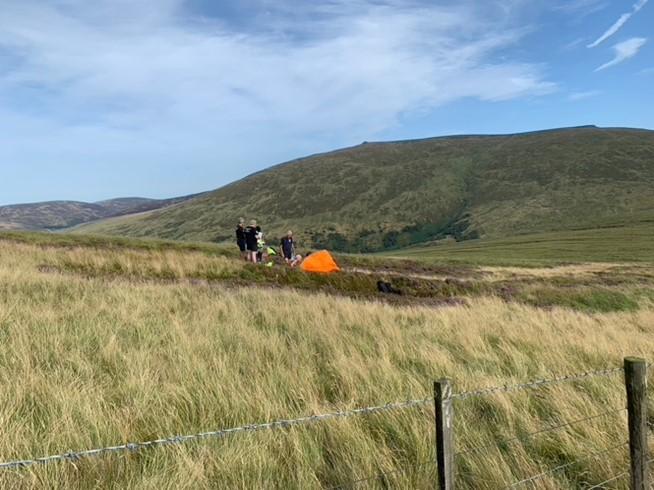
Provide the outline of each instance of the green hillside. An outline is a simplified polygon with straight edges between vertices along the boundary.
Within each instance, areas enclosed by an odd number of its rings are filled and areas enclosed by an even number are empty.
[[[383,252],[379,255],[443,264],[447,263],[451,264],[517,266],[551,266],[561,264],[567,264],[597,262],[608,263],[654,263],[654,221],[627,226],[564,231],[522,235],[484,240],[474,240],[457,243],[451,242],[435,245],[421,245]]]
[[[80,228],[83,232],[202,241],[211,240],[231,240],[237,217],[256,218],[270,235],[276,236],[291,227],[308,247],[325,247],[345,251],[374,251],[405,246],[451,236],[463,240],[485,237],[493,238],[540,232],[637,223],[654,219],[654,131],[584,127],[502,136],[464,136],[389,143],[365,143],[356,147],[296,160],[247,177],[195,200],[145,214],[108,220]]]

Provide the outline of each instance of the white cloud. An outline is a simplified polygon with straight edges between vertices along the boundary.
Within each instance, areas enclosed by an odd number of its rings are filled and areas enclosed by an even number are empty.
[[[584,38],[577,38],[563,46],[563,50],[571,50],[577,47],[583,43],[584,43]]]
[[[574,92],[568,95],[568,100],[573,101],[578,101],[586,99],[595,97],[601,95],[602,92],[598,90],[592,90],[590,91]]]
[[[561,3],[553,5],[553,10],[562,12],[568,14],[580,14],[584,17],[605,9],[608,5],[608,0],[566,0]]]
[[[141,161],[172,165],[190,161],[224,167],[225,181],[288,154],[290,146],[298,155],[320,143],[324,149],[367,138],[396,124],[403,114],[434,108],[465,97],[492,101],[539,95],[554,91],[556,86],[545,79],[543,66],[498,56],[500,52],[521,42],[524,32],[464,4],[448,7],[412,6],[400,1],[330,1],[318,7],[296,7],[292,24],[280,11],[286,2],[267,3],[250,28],[237,30],[219,19],[190,17],[183,0],[52,0],[4,0],[0,20],[0,62],[5,52],[12,62],[0,65],[0,162],[80,162],[79,166]]]
[[[587,46],[589,48],[593,48],[597,46],[618,32],[627,22],[630,18],[641,10],[648,2],[648,0],[638,0],[633,6],[631,12],[625,13],[620,16],[616,22],[595,41]]]
[[[595,70],[597,72],[616,65],[637,55],[640,49],[644,46],[647,41],[647,38],[633,38],[617,44],[613,46],[615,53],[615,57],[610,61],[602,65]]]

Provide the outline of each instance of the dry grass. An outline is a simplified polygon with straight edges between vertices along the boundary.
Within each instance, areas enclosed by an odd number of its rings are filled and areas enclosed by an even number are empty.
[[[245,267],[243,262],[219,256],[215,258],[199,252],[188,252],[184,253],[168,250],[151,251],[133,250],[109,250],[101,251],[85,248],[73,248],[66,250],[49,249],[38,254],[43,270],[53,266],[56,270],[72,272],[86,276],[127,277],[133,280],[188,280],[193,279],[218,280],[232,278]],[[23,250],[30,250],[27,245]]]
[[[134,270],[171,271],[186,278],[201,268],[213,268],[217,276],[239,265],[222,258],[179,252],[101,252],[83,249],[45,249],[27,245],[0,243],[0,459],[4,461],[324,412],[429,396],[432,379],[451,376],[458,391],[619,365],[626,354],[654,359],[654,304],[644,301],[637,312],[589,314],[563,309],[542,310],[490,297],[471,298],[468,305],[437,309],[397,307],[318,294],[174,283],[51,274],[39,272],[38,265],[69,260],[95,267],[133,264]],[[429,408],[330,422],[284,432],[260,433],[180,447],[0,473],[0,488],[176,488],[324,488],[384,472],[395,472],[383,479],[369,480],[357,488],[433,488],[434,472],[432,461],[432,413]],[[620,378],[602,378],[543,390],[457,402],[457,444],[461,450],[538,430],[543,426],[581,418],[625,405]],[[531,444],[510,444],[483,453],[460,456],[459,471],[463,488],[491,489],[626,440],[625,417],[619,413],[535,438]],[[626,452],[617,451],[604,458],[584,461],[531,488],[578,489],[625,470]]]

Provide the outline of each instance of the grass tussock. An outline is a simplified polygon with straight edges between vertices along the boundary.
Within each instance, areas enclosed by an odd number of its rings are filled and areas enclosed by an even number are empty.
[[[55,248],[0,242],[0,457],[3,461],[197,432],[430,396],[432,379],[452,377],[456,391],[520,382],[530,379],[620,365],[626,354],[654,359],[654,302],[642,295],[638,308],[608,313],[592,313],[557,307],[543,309],[485,294],[469,296],[466,305],[438,309],[415,306],[397,306],[287,289],[253,288],[167,279],[196,277],[200,270],[217,276],[250,273],[251,269],[223,258],[192,252]],[[253,434],[183,446],[0,473],[0,488],[309,488],[325,488],[384,473],[388,475],[363,482],[362,488],[433,488],[433,409],[427,407],[329,422],[286,431]],[[461,401],[456,404],[457,448],[464,451],[624,406],[623,385],[619,377],[587,380],[540,390]],[[461,488],[497,489],[511,482],[627,440],[623,413],[615,413],[519,443],[502,443],[483,452],[458,455]],[[627,463],[625,450],[618,450],[603,458],[586,460],[539,482],[534,488],[579,489],[624,471]],[[68,263],[84,269],[77,274],[40,273],[39,265]]]

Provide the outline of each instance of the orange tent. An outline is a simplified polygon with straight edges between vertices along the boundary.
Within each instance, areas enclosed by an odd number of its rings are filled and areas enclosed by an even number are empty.
[[[328,251],[325,250],[313,253],[306,258],[299,267],[306,272],[317,273],[331,273],[338,272],[341,270],[331,255]]]

